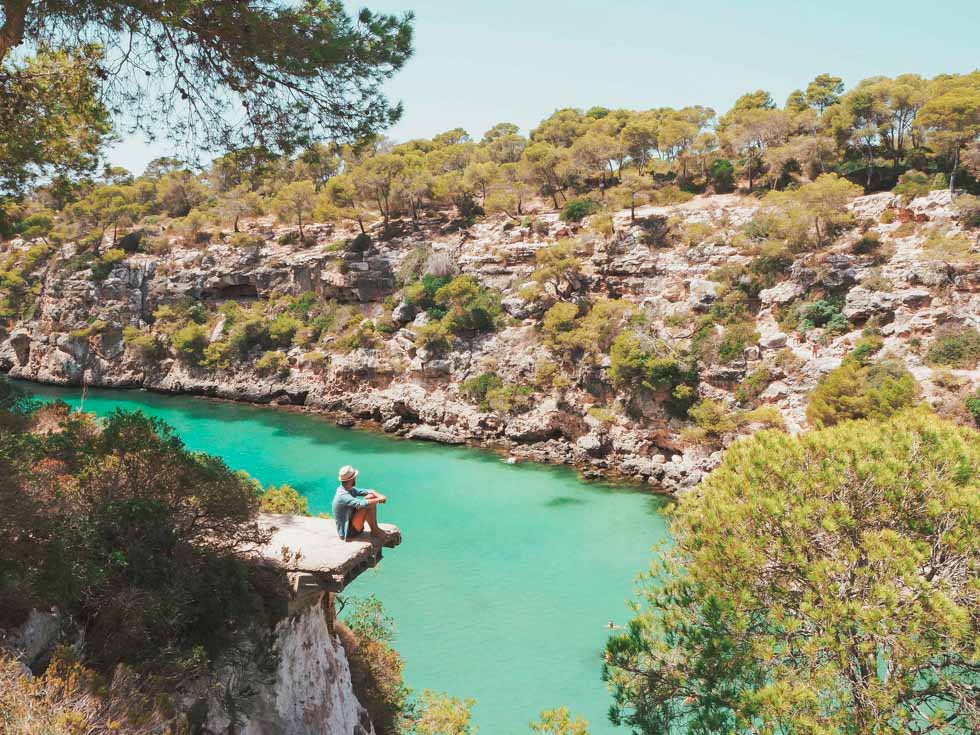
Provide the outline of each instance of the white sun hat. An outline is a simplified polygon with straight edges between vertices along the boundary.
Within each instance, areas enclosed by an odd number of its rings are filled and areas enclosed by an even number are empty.
[[[359,473],[359,471],[350,465],[344,465],[339,471],[338,477],[341,482],[343,482],[355,479]]]

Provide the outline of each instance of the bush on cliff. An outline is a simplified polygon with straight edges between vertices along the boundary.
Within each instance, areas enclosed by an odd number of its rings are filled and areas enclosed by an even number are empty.
[[[436,305],[445,310],[444,322],[451,333],[457,335],[473,334],[495,330],[503,313],[500,303],[500,294],[495,290],[482,286],[472,275],[459,275],[436,291],[435,298]]]
[[[669,732],[965,733],[974,731],[980,684],[976,677],[980,621],[977,617],[975,574],[980,565],[980,434],[918,411],[899,414],[886,422],[856,421],[794,437],[767,430],[735,443],[697,492],[684,496],[671,519],[671,543],[663,546],[638,587],[636,612],[626,631],[609,639],[602,673],[613,691],[612,721],[642,735]]]
[[[254,522],[260,501],[251,486],[216,457],[189,452],[169,426],[144,414],[115,412],[99,423],[89,416],[64,412],[43,434],[0,428],[0,535],[6,541],[0,548],[0,624],[15,622],[30,609],[56,606],[85,629],[85,662],[106,673],[120,663],[161,676],[179,675],[217,653],[243,621],[253,618],[257,609],[250,573],[237,554],[245,546],[268,538]]]
[[[206,329],[200,324],[190,323],[174,331],[171,337],[172,345],[182,359],[194,365],[200,364],[204,358],[205,351],[208,346],[208,335]]]
[[[886,360],[865,366],[856,360],[845,360],[843,364],[823,377],[810,395],[806,410],[807,420],[815,427],[831,426],[844,421],[859,419],[883,419],[915,404],[921,390],[915,378],[898,361]]]
[[[643,390],[666,394],[664,406],[673,416],[684,417],[697,398],[696,388],[698,380],[697,370],[672,354],[660,354],[647,344],[635,333],[622,332],[613,341],[610,353],[611,364],[609,372],[614,386],[628,392]]]
[[[601,204],[590,198],[580,198],[569,200],[563,207],[559,216],[562,222],[580,223],[584,218],[601,210]]]
[[[310,515],[307,497],[302,496],[295,488],[285,484],[278,487],[270,486],[262,492],[259,499],[259,511],[266,513],[300,515],[306,516]]]
[[[927,359],[930,364],[947,366],[956,368],[973,369],[980,361],[980,331],[972,327],[946,328],[938,333],[928,349]]]
[[[380,601],[372,595],[365,598],[348,598],[343,601],[344,623],[338,624],[337,629],[350,662],[352,684],[358,699],[367,710],[377,733],[381,735],[400,735],[410,704],[410,690],[404,685],[403,674],[404,664],[399,654],[391,646],[394,636],[394,623],[386,613]]]
[[[584,357],[594,358],[608,353],[616,336],[634,313],[634,307],[628,302],[620,300],[600,299],[580,318],[580,306],[567,302],[557,302],[545,313],[542,323],[542,331],[545,343],[563,358],[574,360]]]

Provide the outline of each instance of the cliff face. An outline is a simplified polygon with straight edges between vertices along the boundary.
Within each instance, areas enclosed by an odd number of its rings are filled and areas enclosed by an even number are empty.
[[[374,729],[366,710],[362,707],[353,690],[349,664],[340,639],[329,630],[326,612],[321,604],[314,604],[279,622],[272,637],[273,664],[263,677],[253,672],[242,680],[237,679],[241,670],[230,664],[225,667],[221,686],[210,701],[207,726],[211,732],[241,735],[374,735]],[[225,694],[235,689],[248,691],[248,696],[232,706]],[[228,656],[233,659],[240,650]]]
[[[219,658],[211,675],[205,680],[187,682],[178,688],[178,713],[182,712],[192,721],[201,722],[202,714],[207,733],[220,735],[375,735],[368,713],[358,700],[352,684],[350,665],[340,637],[331,632],[327,609],[314,595],[298,610],[280,620],[271,633],[253,628]],[[23,676],[41,673],[59,643],[78,649],[83,645],[84,635],[57,611],[34,611],[18,629],[0,630],[0,653],[11,653],[23,666]]]
[[[692,325],[720,299],[718,273],[752,263],[752,256],[738,245],[738,234],[759,208],[757,199],[727,195],[703,197],[675,206],[638,208],[635,224],[625,211],[614,216],[614,233],[605,236],[560,223],[555,213],[538,214],[532,227],[492,217],[459,234],[432,222],[356,253],[340,252],[329,242],[339,235],[326,225],[308,229],[316,245],[278,245],[279,229],[260,219],[249,227],[264,243],[236,249],[222,242],[195,249],[176,247],[165,255],[134,254],[114,266],[105,281],[52,262],[37,273],[41,287],[33,317],[0,334],[0,368],[13,376],[43,382],[135,387],[306,407],[335,414],[344,423],[367,419],[400,436],[451,443],[492,443],[522,457],[575,464],[590,473],[628,476],[668,492],[691,486],[719,460],[718,446],[684,439],[686,423],[670,415],[656,396],[619,394],[609,377],[609,358],[573,365],[573,385],[565,390],[539,388],[519,411],[481,410],[460,391],[461,383],[490,369],[513,386],[532,386],[537,363],[553,357],[541,337],[541,317],[549,298],[532,303],[523,296],[539,250],[571,235],[584,269],[572,287],[579,304],[605,297],[630,301],[656,338],[684,350],[692,342]],[[848,207],[883,245],[875,255],[860,251],[858,228],[847,231],[830,247],[798,255],[777,283],[757,294],[749,318],[758,338],[737,355],[701,368],[697,394],[735,408],[746,403],[739,390],[749,376],[766,375],[751,401],[777,409],[791,432],[804,428],[806,397],[820,377],[837,366],[869,320],[877,325],[888,355],[902,361],[922,386],[926,398],[937,405],[950,398],[924,357],[924,350],[938,326],[980,326],[980,279],[973,259],[955,263],[926,252],[931,228],[938,227],[976,243],[976,233],[962,231],[947,192],[935,192],[908,205],[890,193],[860,197]],[[393,328],[371,347],[332,352],[329,342],[316,347],[329,355],[315,364],[299,346],[287,350],[287,370],[265,376],[246,363],[218,371],[192,365],[171,350],[148,359],[122,337],[125,328],[153,331],[153,313],[161,306],[194,300],[210,308],[209,340],[221,340],[225,323],[216,308],[230,300],[249,303],[309,292],[356,308],[363,319],[389,318]],[[405,303],[397,304],[397,275],[420,246],[445,255],[459,270],[500,291],[510,323],[494,334],[456,341],[446,355],[416,347],[416,335],[428,318]],[[846,327],[833,333],[819,328],[805,332],[786,326],[785,312],[828,293],[839,300]],[[955,380],[977,386],[977,371],[959,370]],[[76,251],[67,244],[60,254],[64,264]],[[28,244],[15,241],[3,247],[25,249]],[[667,230],[686,233],[681,239],[668,237]]]

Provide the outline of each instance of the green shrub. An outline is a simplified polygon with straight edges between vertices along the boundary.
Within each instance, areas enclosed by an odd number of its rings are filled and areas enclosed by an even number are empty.
[[[553,349],[562,349],[568,341],[568,337],[575,328],[579,313],[579,306],[570,302],[557,302],[545,312],[542,322],[542,331],[546,344]]]
[[[977,426],[980,427],[980,388],[973,394],[965,399],[965,407]]]
[[[308,500],[294,488],[287,484],[277,487],[270,485],[259,495],[259,511],[266,513],[309,516]]]
[[[566,202],[559,216],[561,221],[568,222],[578,223],[586,217],[601,210],[601,204],[590,198],[576,198]]]
[[[191,364],[199,365],[203,362],[205,350],[208,346],[208,335],[204,326],[194,323],[190,323],[174,332],[171,336],[171,342],[180,357]]]
[[[696,400],[697,372],[693,367],[686,366],[673,355],[658,355],[647,349],[636,334],[624,332],[615,337],[610,352],[610,378],[616,388],[629,391],[641,389],[656,392],[666,391],[669,395],[664,405],[673,416],[684,416]]]
[[[448,351],[451,345],[450,335],[446,326],[442,320],[436,320],[422,326],[415,328],[415,343],[417,347],[425,349],[437,355],[442,354]]]
[[[456,335],[480,333],[495,330],[503,311],[500,305],[500,292],[481,286],[472,275],[460,275],[438,289],[435,295],[436,304],[445,310],[444,321],[449,332]]]
[[[736,322],[725,327],[722,339],[718,347],[718,356],[721,361],[727,363],[742,359],[746,348],[757,343],[760,337],[752,322]]]
[[[852,361],[862,365],[867,365],[875,354],[880,351],[885,341],[878,334],[867,334],[856,342],[854,346],[846,356],[845,361]]]
[[[99,257],[92,262],[91,267],[92,279],[97,282],[104,281],[111,272],[113,268],[125,259],[127,254],[123,249],[109,249]]]
[[[0,431],[0,507],[5,508],[0,523],[6,539],[0,550],[0,617],[13,606],[48,608],[54,606],[71,619],[85,622],[84,651],[87,665],[111,674],[119,663],[175,681],[207,664],[255,618],[261,606],[249,570],[238,555],[247,547],[269,539],[253,522],[259,504],[253,488],[218,458],[187,450],[172,429],[159,420],[141,414],[116,411],[99,420],[83,414],[64,412],[54,430],[28,437]]]
[[[861,419],[884,419],[903,409],[914,405],[918,399],[920,388],[914,377],[897,361],[886,360],[876,364],[862,366],[855,361],[846,361],[822,378],[810,396],[806,411],[807,418],[814,427],[832,426],[843,421]]]
[[[575,253],[576,245],[574,241],[568,238],[563,238],[556,244],[542,248],[535,253],[535,260],[536,268],[532,275],[533,281],[541,286],[551,285],[555,292],[561,296],[568,297],[574,289],[572,285],[578,283],[582,269],[582,263]]]
[[[160,359],[165,353],[164,346],[157,336],[151,332],[141,330],[135,327],[125,327],[123,331],[123,337],[126,345],[131,347],[138,351],[143,360],[148,361],[154,361]]]
[[[270,346],[286,348],[292,345],[294,337],[303,324],[299,319],[292,315],[284,312],[279,314],[269,322],[268,329],[268,337]]]
[[[462,383],[461,390],[466,397],[478,404],[483,411],[489,411],[490,407],[488,397],[490,393],[503,387],[503,381],[496,373],[490,372],[484,372],[477,376],[468,379]]]
[[[870,231],[863,234],[859,240],[852,246],[852,252],[857,255],[873,255],[877,253],[881,247],[880,235],[874,231]]]
[[[922,245],[923,253],[932,260],[948,263],[977,263],[980,258],[974,251],[974,239],[966,233],[955,233],[945,232],[938,228],[930,231]]]
[[[738,427],[737,414],[728,408],[724,403],[711,399],[706,399],[689,409],[688,414],[698,427],[710,436],[719,437],[724,434],[734,432]]]
[[[358,349],[368,349],[374,347],[377,342],[377,335],[372,320],[365,319],[356,325],[348,329],[330,345],[332,348],[343,353],[348,353]]]
[[[850,324],[841,312],[839,306],[829,301],[822,299],[812,303],[801,305],[798,310],[799,319],[798,328],[804,334],[816,328],[822,328],[832,334],[843,334],[850,330]]]
[[[927,354],[929,364],[947,366],[955,368],[971,369],[975,368],[980,360],[980,333],[975,328],[963,326],[964,327],[945,328],[940,331],[930,345]]]
[[[716,192],[720,194],[732,191],[735,178],[735,169],[733,164],[727,159],[715,159],[710,166],[709,173]]]
[[[577,305],[567,302],[557,302],[545,314],[542,325],[545,344],[567,359],[578,359],[584,356],[594,358],[608,352],[614,339],[628,319],[633,315],[633,306],[624,300],[599,299],[584,316],[578,317],[580,309]]]
[[[107,329],[108,325],[104,320],[95,320],[85,327],[80,329],[74,330],[70,332],[70,336],[75,339],[88,339],[92,337],[97,336]]]
[[[484,401],[481,405],[485,404],[489,410],[505,413],[519,412],[527,410],[530,406],[530,397],[533,393],[533,389],[528,386],[503,385],[488,390]]]
[[[589,230],[604,237],[610,237],[614,231],[613,215],[608,214],[597,214],[590,219],[588,226]]]
[[[287,356],[282,351],[267,351],[256,361],[255,365],[256,371],[260,374],[268,376],[275,376],[281,378],[288,377],[290,369]]]
[[[927,195],[931,191],[936,188],[934,180],[924,172],[913,169],[900,175],[899,182],[893,189],[893,193],[900,195],[906,204],[918,197]]]
[[[436,301],[436,295],[439,289],[451,282],[452,278],[448,276],[437,276],[430,274],[424,274],[420,280],[409,283],[404,287],[402,296],[406,303],[426,312],[431,318],[440,319],[445,315],[445,310]]]
[[[403,660],[391,646],[394,636],[394,623],[386,613],[380,601],[372,595],[365,598],[343,598],[344,625],[338,626],[341,639],[344,643],[350,663],[352,685],[358,700],[365,708],[377,733],[400,733],[410,706],[410,691],[403,682]]]
[[[244,360],[255,350],[266,350],[280,345],[272,340],[270,333],[270,321],[262,315],[257,315],[253,312],[229,316],[230,324],[226,322],[227,335],[226,340],[231,356],[235,359]]]
[[[261,248],[265,244],[265,240],[260,236],[248,233],[238,232],[229,236],[227,241],[230,246],[237,249]]]
[[[773,376],[767,368],[760,368],[755,370],[739,383],[736,393],[736,398],[740,404],[745,404],[754,401],[769,385],[773,380]]]

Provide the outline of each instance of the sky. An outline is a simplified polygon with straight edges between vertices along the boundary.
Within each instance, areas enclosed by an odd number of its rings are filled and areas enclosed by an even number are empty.
[[[703,104],[723,113],[740,94],[763,87],[781,105],[789,93],[824,71],[842,77],[848,86],[873,75],[964,73],[980,68],[980,1],[952,0],[877,3],[836,0],[801,2],[790,0],[672,0],[493,0],[367,0],[347,5],[385,12],[415,11],[415,55],[386,87],[390,98],[404,102],[404,117],[386,134],[399,142],[463,126],[475,139],[499,121],[515,122],[526,133],[557,108],[601,106],[635,109]],[[169,152],[165,143],[150,145],[138,137],[125,139],[110,152],[110,162],[140,173],[149,160]]]

